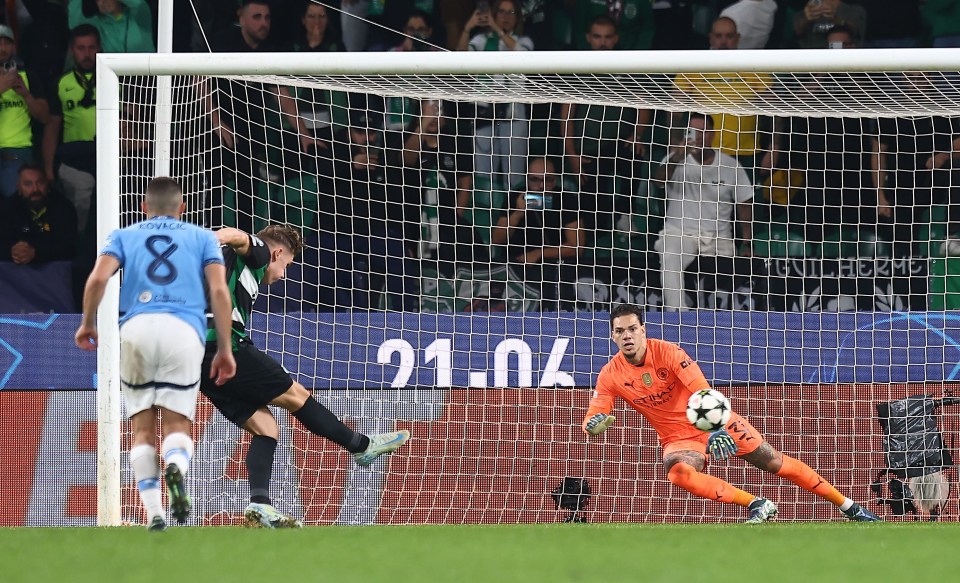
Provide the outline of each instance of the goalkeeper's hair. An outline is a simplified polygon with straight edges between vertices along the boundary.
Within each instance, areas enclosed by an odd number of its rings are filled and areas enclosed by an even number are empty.
[[[257,237],[265,241],[285,246],[289,249],[295,258],[302,252],[304,246],[300,233],[291,226],[275,224],[266,227],[257,233]]]
[[[636,315],[641,325],[644,324],[644,312],[640,307],[630,304],[619,304],[611,311],[610,318],[611,328],[612,328],[614,319],[624,316],[631,315]]]

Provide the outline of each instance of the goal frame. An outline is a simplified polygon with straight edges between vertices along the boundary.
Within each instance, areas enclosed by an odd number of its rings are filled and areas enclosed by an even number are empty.
[[[155,167],[157,175],[169,172],[171,106],[169,92],[169,75],[211,75],[416,75],[443,76],[491,74],[525,74],[558,75],[754,72],[782,73],[900,71],[960,71],[960,49],[855,49],[845,50],[643,51],[465,52],[421,52],[345,53],[336,59],[321,59],[311,53],[105,54],[97,55],[97,246],[102,247],[109,233],[120,226],[120,75],[158,76]],[[119,365],[119,278],[110,279],[98,314],[97,397],[98,428],[97,485],[97,518],[99,526],[121,525],[121,419]],[[599,103],[585,94],[581,103]],[[555,101],[546,95],[542,102]]]

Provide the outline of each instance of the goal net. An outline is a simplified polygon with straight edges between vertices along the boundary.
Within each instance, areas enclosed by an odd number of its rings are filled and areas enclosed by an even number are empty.
[[[101,55],[99,59],[99,233],[139,220],[139,198],[158,163],[184,185],[191,221],[212,228],[236,226],[253,233],[274,222],[299,228],[307,248],[283,281],[263,290],[251,323],[254,340],[344,422],[367,434],[409,428],[410,444],[368,469],[276,409],[281,431],[271,494],[277,507],[311,524],[556,522],[570,516],[549,494],[567,478],[585,479],[593,491],[582,517],[595,522],[733,521],[745,518],[743,508],[697,499],[667,482],[656,434],[632,409],[618,402],[615,427],[589,440],[579,428],[599,369],[614,353],[607,312],[619,302],[637,303],[647,310],[647,335],[678,342],[775,448],[806,461],[845,494],[888,516],[891,508],[872,505],[871,482],[893,463],[876,407],[917,393],[941,397],[957,374],[956,307],[960,269],[954,140],[960,137],[960,53],[928,51],[732,51],[693,53],[344,54],[333,62],[304,55]],[[244,459],[248,439],[201,398],[196,430],[197,450],[188,480],[196,524],[236,524],[249,498]],[[120,416],[113,345],[107,326],[100,364],[101,522],[142,521]],[[738,461],[712,464],[707,471],[778,503],[784,520],[841,519],[832,506],[787,482]],[[666,370],[649,380],[667,404],[675,390]],[[909,470],[911,476],[954,472],[943,458]],[[956,502],[937,500],[919,506],[956,519]],[[958,433],[954,419],[935,418],[947,444]]]

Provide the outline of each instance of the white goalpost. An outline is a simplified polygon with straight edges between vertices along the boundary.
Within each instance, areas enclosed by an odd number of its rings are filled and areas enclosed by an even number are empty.
[[[678,342],[703,366],[708,379],[779,449],[805,460],[850,497],[870,502],[869,484],[889,462],[876,406],[920,393],[942,395],[957,375],[953,283],[960,268],[950,249],[958,184],[952,165],[953,139],[960,136],[960,49],[879,50],[486,52],[203,54],[99,54],[97,60],[97,240],[139,219],[135,202],[149,178],[166,173],[184,184],[192,223],[257,230],[270,223],[287,222],[302,230],[308,247],[285,281],[264,291],[250,326],[254,340],[346,423],[367,434],[401,427],[412,431],[410,445],[366,471],[283,415],[273,488],[277,506],[310,524],[551,522],[563,519],[549,492],[568,475],[592,483],[588,521],[736,521],[738,510],[692,498],[666,481],[654,432],[632,411],[617,405],[618,424],[601,438],[586,439],[579,428],[598,370],[613,355],[607,311],[618,302],[638,303],[648,310],[648,335]],[[118,280],[111,280],[98,317],[98,525],[141,521],[124,448],[119,375]],[[203,402],[198,411],[197,454],[187,482],[195,502],[194,524],[233,524],[245,505],[244,437]],[[664,158],[683,142],[691,112],[709,116],[726,169],[749,198],[723,201],[702,194],[711,179],[654,178]],[[734,463],[709,469],[733,484],[777,500],[786,520],[836,519],[829,506],[791,485]],[[731,254],[716,245],[690,261],[671,263],[663,249],[673,227],[680,248],[702,232],[727,241]],[[536,238],[516,239],[510,216],[519,208],[540,208]],[[938,508],[944,517],[957,519],[956,502]],[[940,420],[946,438],[957,435],[956,423]],[[703,224],[734,223],[730,233]],[[211,107],[230,132],[214,127]]]

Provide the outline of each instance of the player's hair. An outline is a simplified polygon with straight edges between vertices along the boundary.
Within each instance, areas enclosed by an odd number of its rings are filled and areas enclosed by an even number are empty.
[[[156,177],[149,182],[146,191],[146,204],[148,209],[152,212],[158,214],[174,214],[178,212],[183,202],[182,190],[180,186],[173,178],[167,177]]]
[[[610,318],[611,328],[612,328],[614,320],[619,317],[626,316],[631,314],[637,316],[640,324],[644,324],[644,312],[640,307],[630,304],[620,304],[611,310]]]
[[[704,127],[706,131],[712,131],[714,128],[714,121],[712,116],[703,113],[695,112],[690,114],[688,121],[689,125],[689,122],[695,119],[700,119],[704,121]]]
[[[291,226],[275,224],[266,227],[257,233],[257,237],[265,241],[285,246],[289,249],[294,257],[298,256],[303,250],[303,243],[302,238],[299,232]]]

